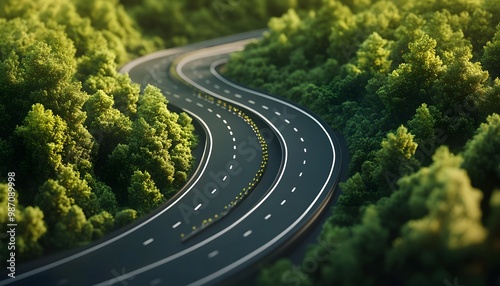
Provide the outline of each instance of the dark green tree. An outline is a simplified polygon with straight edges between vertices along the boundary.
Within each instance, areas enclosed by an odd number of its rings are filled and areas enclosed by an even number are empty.
[[[496,113],[487,118],[486,122],[481,124],[473,138],[467,143],[463,155],[464,158],[463,167],[468,173],[474,186],[481,189],[483,193],[483,199],[481,203],[481,209],[485,215],[484,218],[485,220],[490,213],[489,206],[490,199],[493,192],[500,184],[500,154],[497,152],[500,145],[500,116]]]
[[[74,205],[69,208],[67,213],[56,223],[53,231],[52,244],[59,249],[67,249],[83,245],[87,243],[92,239],[93,227],[92,223],[88,221],[82,209],[78,205]]]

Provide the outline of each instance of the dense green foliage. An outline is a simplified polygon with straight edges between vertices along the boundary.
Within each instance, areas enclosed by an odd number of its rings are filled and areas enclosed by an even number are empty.
[[[263,28],[270,17],[282,15],[288,8],[294,8],[300,11],[320,6],[320,0],[275,0],[271,1],[261,0],[173,0],[166,1],[161,0],[120,0],[129,13],[146,33],[159,40],[166,46],[175,46],[202,40],[205,40],[255,29]]]
[[[481,0],[429,1],[409,0],[324,0],[320,8],[303,15],[291,9],[281,17],[270,19],[269,30],[262,40],[250,45],[242,52],[233,55],[227,67],[228,76],[254,87],[284,96],[310,108],[346,137],[351,157],[350,178],[341,185],[343,192],[333,210],[333,215],[323,227],[320,244],[312,247],[298,267],[285,260],[279,261],[263,271],[259,278],[263,285],[437,285],[457,277],[461,285],[491,285],[496,269],[500,264],[499,234],[500,162],[500,99],[499,59],[500,43],[500,10],[495,1]]]
[[[155,208],[173,195],[186,180],[193,163],[191,152],[194,142],[194,128],[190,117],[183,113],[177,114],[167,109],[167,101],[159,89],[149,86],[141,93],[139,85],[131,82],[130,77],[117,73],[117,66],[135,56],[151,50],[158,45],[144,37],[118,1],[27,1],[0,0],[0,173],[15,172],[16,205],[16,220],[18,224],[16,259],[21,261],[38,256],[48,251],[70,248],[84,244],[130,222]],[[0,204],[7,206],[6,175],[0,183]],[[6,208],[2,207],[0,215],[1,231],[5,234],[7,223]],[[7,249],[3,244],[0,252],[5,258]]]

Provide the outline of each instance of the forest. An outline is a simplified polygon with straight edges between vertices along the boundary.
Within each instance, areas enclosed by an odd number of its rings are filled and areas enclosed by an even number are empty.
[[[13,175],[7,183],[7,175],[0,177],[0,204],[7,205],[13,187],[15,191],[15,218],[19,224],[15,250],[19,263],[51,253],[84,245],[113,231],[150,212],[173,196],[188,178],[194,162],[191,151],[198,144],[191,118],[184,113],[176,113],[169,110],[167,101],[159,89],[149,86],[143,90],[128,77],[117,72],[120,66],[137,57],[160,49],[265,27],[269,17],[280,16],[291,7],[301,11],[320,7],[320,1],[292,0],[267,1],[229,0],[166,1],[160,0],[45,0],[0,0],[0,173]],[[8,208],[0,208],[0,230],[3,234],[7,230]],[[7,257],[7,248],[2,240],[0,244],[0,255]]]
[[[189,176],[194,160],[191,153],[197,142],[191,118],[185,114],[172,112],[160,90],[149,85],[144,90],[116,70],[130,60],[155,50],[269,26],[264,38],[233,55],[225,70],[228,77],[245,84],[287,98],[312,110],[346,138],[350,154],[349,179],[340,184],[342,192],[315,245],[311,245],[300,264],[282,258],[260,271],[258,282],[262,285],[492,285],[500,282],[500,139],[500,7],[495,0],[195,0],[67,0],[0,0],[0,173],[0,204],[7,205],[8,195],[7,174],[15,173],[17,236],[17,255],[21,262],[54,252],[81,246],[125,225],[156,208],[175,194]],[[0,232],[5,233],[7,225],[7,208],[0,208]],[[1,240],[0,255],[5,258],[7,249]]]
[[[161,47],[154,39],[143,36],[135,21],[117,1],[27,1],[1,0],[0,8],[0,173],[5,174],[0,181],[0,204],[5,207],[10,196],[9,187],[15,189],[15,218],[17,223],[16,258],[19,263],[47,254],[83,245],[127,224],[148,213],[167,200],[185,183],[193,165],[192,149],[197,144],[191,117],[184,113],[175,113],[169,110],[167,100],[158,88],[148,86],[143,91],[125,75],[117,73],[118,66],[133,58]],[[0,211],[1,233],[7,233],[8,208],[2,207]],[[0,250],[1,256],[6,258],[8,249],[2,240]]]
[[[282,16],[270,19],[264,38],[247,46],[244,51],[233,54],[226,68],[226,75],[238,82],[285,97],[308,108],[323,118],[346,138],[350,154],[349,179],[340,184],[342,192],[321,232],[316,244],[310,246],[301,263],[295,264],[286,259],[280,259],[261,270],[258,281],[261,285],[499,285],[500,279],[500,148],[500,7],[496,1],[484,0],[324,0],[320,7],[307,12],[290,9]]]

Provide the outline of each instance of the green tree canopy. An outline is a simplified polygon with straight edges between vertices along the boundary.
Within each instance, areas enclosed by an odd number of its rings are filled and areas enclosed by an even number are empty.
[[[165,201],[164,197],[156,186],[150,175],[147,171],[143,172],[139,171],[135,171],[131,179],[131,185],[128,190],[129,196],[129,200],[134,208],[140,213],[146,213],[152,210],[158,206]]]

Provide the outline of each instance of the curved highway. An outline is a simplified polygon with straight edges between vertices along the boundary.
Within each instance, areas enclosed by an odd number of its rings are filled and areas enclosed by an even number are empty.
[[[306,231],[326,206],[335,191],[341,169],[340,163],[342,155],[336,135],[318,118],[288,101],[243,87],[226,79],[218,72],[218,68],[226,62],[231,52],[242,49],[248,41],[262,35],[262,30],[158,52],[138,59],[124,66],[121,71],[129,74],[133,81],[140,83],[143,88],[150,83],[162,89],[170,105],[192,115],[198,130],[204,134],[204,144],[198,168],[180,193],[154,213],[124,229],[86,247],[35,261],[18,267],[15,279],[0,280],[0,285],[200,285],[221,283],[250,267],[267,256],[281,249]]]

